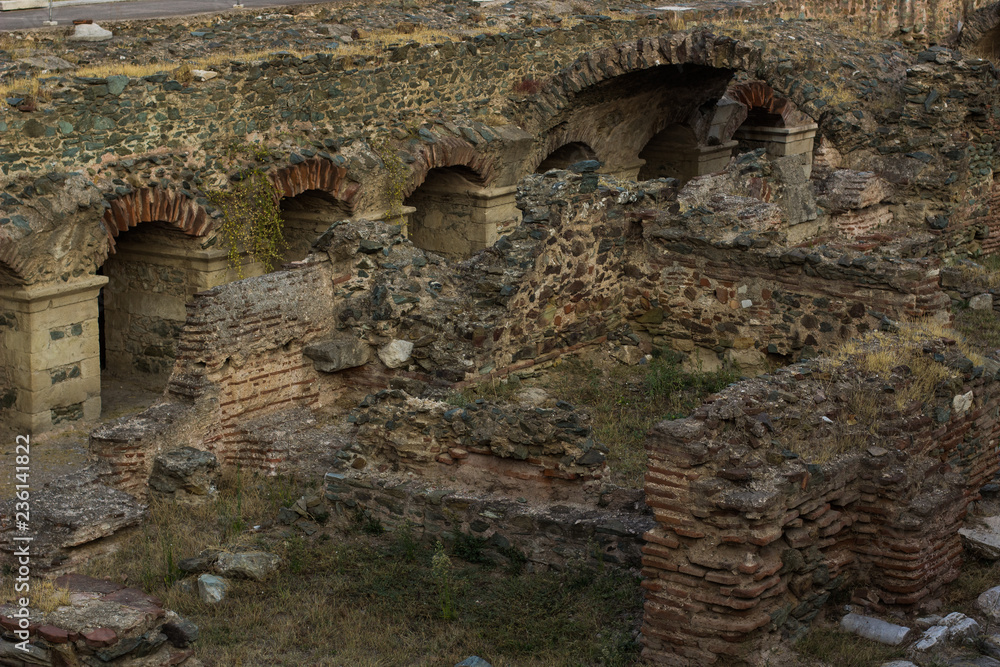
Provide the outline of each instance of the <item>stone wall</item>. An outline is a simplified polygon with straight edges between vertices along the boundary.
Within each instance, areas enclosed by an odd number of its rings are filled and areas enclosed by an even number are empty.
[[[767,377],[732,386],[686,419],[660,423],[648,436],[649,467],[645,493],[659,525],[645,536],[643,585],[647,593],[643,637],[645,657],[659,664],[722,664],[742,650],[742,643],[771,630],[795,634],[820,613],[832,594],[850,595],[852,602],[879,610],[892,606],[922,610],[938,608],[943,587],[957,577],[962,551],[958,533],[968,505],[997,470],[997,424],[1000,391],[995,360],[977,367],[947,340],[928,343],[890,337],[866,350],[874,354],[880,345],[890,346],[905,365],[876,374],[862,370],[866,351],[839,366],[831,362],[792,366]],[[925,403],[906,391],[928,375],[944,378],[919,395],[936,397]],[[910,358],[899,351],[912,345]]]
[[[938,286],[938,265],[930,260],[903,260],[862,254],[838,243],[803,249],[781,243],[781,233],[789,227],[786,215],[777,204],[750,197],[722,195],[700,182],[680,192],[646,183],[646,192],[626,186],[592,194],[586,176],[565,175],[558,177],[533,176],[525,182],[521,195],[528,235],[541,240],[532,254],[533,271],[508,283],[522,285],[509,299],[509,311],[524,314],[507,322],[498,334],[497,365],[504,368],[555,350],[594,339],[625,324],[644,339],[646,346],[673,349],[693,356],[692,360],[713,367],[724,361],[737,362],[749,370],[761,367],[766,359],[798,360],[876,327],[881,315],[949,318],[949,301]],[[779,192],[782,182],[767,176],[758,187]],[[668,213],[675,198],[689,209],[680,214]],[[557,203],[537,205],[558,192]]]
[[[620,491],[616,499],[602,507],[567,505],[539,505],[522,498],[430,486],[421,481],[388,475],[371,476],[348,472],[326,474],[325,493],[338,520],[348,525],[378,525],[398,530],[409,530],[414,537],[451,543],[462,536],[480,539],[484,548],[518,565],[522,558],[531,570],[564,569],[570,561],[611,564],[626,567],[639,567],[642,536],[653,524],[650,516],[637,510],[643,505],[639,494]]]

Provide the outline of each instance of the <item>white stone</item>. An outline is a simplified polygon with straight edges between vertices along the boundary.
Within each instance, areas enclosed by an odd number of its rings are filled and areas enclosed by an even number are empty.
[[[208,604],[214,604],[222,601],[229,586],[228,581],[221,577],[208,574],[203,574],[198,577],[197,583],[199,598],[204,602]]]
[[[95,23],[89,24],[79,24],[75,25],[74,33],[67,38],[69,41],[85,41],[92,42],[109,40],[114,36],[112,32],[101,27]]]
[[[413,342],[396,339],[379,349],[378,356],[387,367],[392,368],[398,368],[407,362],[410,358],[414,346]]]
[[[531,387],[520,390],[516,395],[517,401],[521,406],[540,407],[545,406],[551,399],[550,395],[543,389],[538,387]]]
[[[968,305],[971,310],[992,310],[993,306],[993,296],[989,292],[970,297]]]
[[[977,599],[976,606],[991,618],[996,621],[1000,621],[1000,586],[989,589],[982,593]]]
[[[968,617],[960,612],[952,612],[941,619],[936,625],[941,625],[950,628],[964,621]]]
[[[748,299],[745,299],[741,301],[741,306],[744,308],[748,308],[752,306],[753,304],[752,300]]]
[[[980,626],[976,620],[961,614],[962,619],[949,627],[948,632],[949,639],[959,641],[977,636],[980,631]]]
[[[210,80],[219,76],[218,72],[207,70],[192,69],[191,73],[194,79],[200,81],[205,81]]]
[[[639,364],[646,356],[641,349],[635,346],[621,346],[612,350],[610,354],[615,359],[621,363],[630,366]]]
[[[978,557],[988,560],[995,560],[1000,559],[1000,535],[995,532],[974,528],[962,528],[959,531],[965,549]]]
[[[965,394],[957,395],[953,399],[953,409],[959,413],[963,413],[969,409],[973,402],[973,392],[970,391]]]
[[[942,625],[936,625],[924,631],[920,640],[912,647],[917,651],[926,651],[944,641],[948,634],[948,628]]]
[[[853,613],[849,613],[841,620],[841,626],[844,630],[874,641],[890,645],[897,645],[903,642],[911,632],[910,628],[893,624],[882,620]]]
[[[909,661],[903,660],[895,660],[893,661],[884,663],[879,667],[918,667],[917,665]]]

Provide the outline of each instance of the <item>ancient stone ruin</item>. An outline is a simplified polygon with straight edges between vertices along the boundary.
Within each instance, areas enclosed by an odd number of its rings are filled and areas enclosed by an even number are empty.
[[[517,548],[537,571],[588,558],[641,571],[645,602],[642,658],[663,665],[732,664],[769,636],[799,636],[837,600],[861,613],[933,614],[962,566],[967,515],[997,474],[998,350],[972,349],[952,327],[956,306],[1000,312],[991,278],[977,265],[1000,247],[996,189],[998,4],[943,2],[871,7],[774,2],[659,10],[637,6],[552,20],[497,10],[493,32],[476,32],[441,8],[425,11],[436,39],[388,38],[367,50],[327,9],[272,20],[296,28],[302,48],[216,63],[210,71],[52,77],[43,99],[20,97],[0,117],[0,421],[13,432],[34,434],[86,423],[93,466],[37,496],[46,566],[65,573],[87,558],[94,543],[139,522],[150,497],[194,504],[213,496],[219,468],[273,474],[309,466],[322,468],[322,493],[286,519],[328,511],[335,521],[370,520],[432,539],[447,533],[475,534],[499,550]],[[743,379],[647,433],[644,489],[617,486],[587,409],[544,392],[469,401],[461,390],[538,378],[568,358],[590,354],[634,366],[668,353],[695,369],[738,368]],[[72,578],[73,603],[31,627],[38,665],[160,657],[165,665],[188,660],[192,633],[143,592]],[[137,415],[96,423],[109,381],[122,379],[158,393],[159,400]],[[270,257],[254,247],[265,233],[234,238],[232,219],[279,219],[280,244]],[[78,608],[111,606],[132,620],[111,639],[96,636]],[[15,552],[9,506],[0,525],[0,550]],[[855,20],[877,19],[863,36]],[[16,660],[3,643],[0,662]]]

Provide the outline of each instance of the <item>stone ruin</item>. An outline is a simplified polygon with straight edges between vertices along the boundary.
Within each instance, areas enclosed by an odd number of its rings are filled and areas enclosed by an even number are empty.
[[[701,28],[679,31],[672,19],[587,16],[571,28],[532,27],[455,42],[394,44],[383,56],[279,55],[265,62],[233,62],[208,82],[184,83],[165,75],[65,80],[46,115],[0,120],[0,164],[5,184],[0,215],[0,417],[18,429],[40,430],[100,415],[101,376],[134,377],[164,393],[149,410],[98,427],[89,437],[95,464],[72,482],[40,495],[38,514],[49,523],[46,566],[69,571],[99,540],[140,521],[146,496],[168,494],[191,502],[211,493],[215,465],[274,473],[304,466],[324,469],[325,502],[337,521],[376,521],[432,538],[472,533],[499,550],[518,549],[538,571],[586,558],[641,569],[646,594],[642,656],[656,665],[730,664],[772,631],[796,637],[837,598],[872,611],[934,612],[962,562],[961,530],[970,506],[997,472],[998,358],[962,348],[948,332],[952,305],[977,299],[1000,311],[990,286],[969,281],[956,261],[996,252],[1000,229],[995,210],[996,69],[978,56],[996,42],[997,9],[937,2],[918,34],[936,39],[949,34],[962,12],[977,10],[956,45],[892,50],[824,33],[825,47],[807,24],[776,23],[771,48]],[[749,377],[713,396],[686,418],[662,422],[647,435],[648,468],[643,490],[616,487],[584,409],[538,393],[510,401],[455,399],[460,389],[538,375],[569,355],[600,354],[634,366],[656,354],[680,354],[693,369],[736,365]],[[137,620],[104,639],[71,618],[45,618],[32,629],[40,661],[73,652],[107,662],[159,655],[171,665],[188,659],[189,634],[144,593],[76,579],[72,608],[99,606]],[[233,187],[256,169],[265,176],[285,218],[286,264],[272,273],[249,261],[244,280],[230,266],[209,192]],[[851,103],[837,102],[821,51],[851,41]],[[695,9],[693,20],[756,17],[758,8]],[[223,136],[255,142],[260,154],[223,158]],[[878,7],[883,26],[913,30],[912,15]],[[558,60],[542,77],[534,60],[540,49]],[[0,549],[11,551],[12,525],[5,510]],[[873,366],[877,354],[901,355],[895,365]],[[819,18],[831,9],[809,2],[801,10]],[[437,82],[403,91],[392,83],[412,80]],[[902,93],[896,102],[876,97],[887,87]]]

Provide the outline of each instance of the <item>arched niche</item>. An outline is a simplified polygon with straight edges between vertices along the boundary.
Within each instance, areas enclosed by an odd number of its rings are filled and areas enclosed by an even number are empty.
[[[744,152],[764,147],[771,157],[800,156],[805,176],[810,177],[812,166],[812,155],[817,126],[808,116],[797,110],[790,100],[777,96],[768,84],[760,81],[742,83],[729,89],[727,95],[748,107],[746,118],[731,137],[738,142],[738,151]]]
[[[285,263],[303,259],[310,251],[313,242],[329,228],[332,223],[352,217],[352,209],[348,203],[323,190],[312,189],[304,191],[296,195],[282,198],[279,203],[281,216],[283,223],[283,234],[286,245],[282,258]]]
[[[553,169],[566,169],[573,164],[581,161],[598,159],[596,152],[587,144],[583,142],[569,142],[555,149],[546,156],[536,168],[535,173],[544,173]]]

